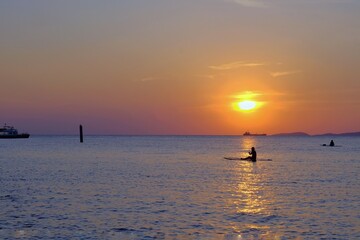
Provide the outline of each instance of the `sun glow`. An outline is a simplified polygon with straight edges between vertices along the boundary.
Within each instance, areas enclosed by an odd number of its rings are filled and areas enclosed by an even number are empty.
[[[232,104],[233,110],[238,111],[251,113],[259,109],[264,106],[265,102],[263,100],[263,93],[247,91],[236,95],[232,96],[233,100]]]
[[[258,104],[254,101],[247,100],[239,102],[237,104],[240,110],[245,110],[245,111],[254,109],[257,105]]]

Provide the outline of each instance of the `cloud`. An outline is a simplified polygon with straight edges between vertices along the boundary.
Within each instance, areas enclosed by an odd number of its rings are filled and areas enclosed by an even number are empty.
[[[238,4],[244,7],[261,8],[267,8],[269,5],[269,0],[265,1],[266,0],[224,0],[222,1],[229,2],[230,2]],[[300,1],[311,3],[318,3],[316,2],[325,3],[338,3],[351,2],[355,2],[358,0],[316,0],[318,1],[312,0],[302,0]]]
[[[139,80],[141,82],[146,82],[160,80],[160,78],[154,77],[145,77]]]
[[[231,98],[238,99],[252,99],[263,96],[265,94],[261,92],[256,91],[258,92],[250,91],[245,91],[240,93],[239,93],[235,95],[231,96]]]
[[[298,71],[291,71],[275,72],[271,72],[270,75],[275,78],[289,75],[297,74],[301,72],[302,71],[296,70]]]
[[[258,0],[224,0],[228,2],[233,2],[245,7],[249,7],[262,8],[266,7],[266,4],[265,3]]]
[[[265,63],[247,62],[239,61],[234,62],[225,64],[224,64],[212,66],[209,66],[210,69],[217,70],[228,70],[240,68],[245,67],[255,67],[267,65]]]
[[[195,75],[195,77],[209,79],[213,79],[216,77],[213,75]]]

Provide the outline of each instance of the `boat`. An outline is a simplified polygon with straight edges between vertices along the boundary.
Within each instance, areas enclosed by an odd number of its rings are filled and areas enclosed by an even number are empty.
[[[247,131],[247,132],[244,133],[243,136],[267,136],[267,134],[253,134]]]
[[[5,124],[1,129],[0,127],[0,139],[8,139],[25,138],[29,138],[30,136],[31,135],[27,133],[23,133],[19,134],[17,130],[13,126],[9,126]]]

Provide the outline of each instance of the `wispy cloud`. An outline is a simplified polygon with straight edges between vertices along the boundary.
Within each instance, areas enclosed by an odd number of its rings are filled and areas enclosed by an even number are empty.
[[[195,75],[195,77],[207,79],[213,79],[216,77],[213,75]]]
[[[264,2],[257,0],[224,0],[228,2],[233,2],[245,7],[249,7],[262,8],[266,7],[266,4]]]
[[[162,78],[154,77],[145,77],[141,79],[138,81],[143,82],[147,82],[159,80]]]
[[[231,98],[238,99],[252,99],[263,96],[265,94],[261,92],[256,91],[258,92],[250,91],[244,91],[246,92],[237,93],[236,95],[232,95]]]
[[[209,66],[210,69],[217,70],[228,70],[240,68],[245,67],[254,67],[263,66],[267,64],[265,63],[248,62],[240,61],[235,61],[237,62],[233,62],[219,65]]]
[[[270,75],[275,78],[284,76],[296,74],[301,73],[301,71],[299,70],[295,70],[297,71],[289,71],[275,72],[271,72]]]

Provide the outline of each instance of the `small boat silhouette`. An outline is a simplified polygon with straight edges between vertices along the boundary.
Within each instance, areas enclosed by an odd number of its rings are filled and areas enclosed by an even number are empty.
[[[247,132],[244,133],[243,136],[267,136],[267,134],[253,134],[247,131]]]

